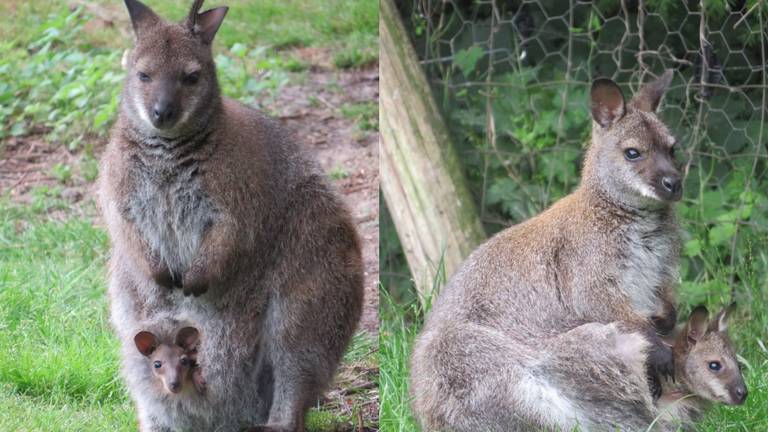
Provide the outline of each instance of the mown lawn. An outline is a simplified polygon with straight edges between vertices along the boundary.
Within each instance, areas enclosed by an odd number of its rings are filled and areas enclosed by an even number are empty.
[[[123,74],[119,63],[124,49],[130,46],[130,25],[122,2],[107,0],[46,2],[0,1],[0,155],[11,140],[16,147],[31,139],[55,148],[67,147],[76,156],[70,164],[58,164],[45,173],[60,182],[60,186],[44,186],[25,194],[29,204],[12,201],[0,182],[0,414],[0,431],[136,431],[133,406],[118,375],[118,344],[109,327],[105,285],[108,239],[104,229],[97,225],[97,212],[86,188],[97,176],[98,147],[102,145],[116,113]],[[214,46],[223,92],[251,104],[289,83],[301,81],[309,66],[294,53],[297,48],[317,49],[328,53],[333,68],[361,67],[378,57],[378,4],[366,0],[300,1],[207,1],[203,8],[224,5],[231,7]],[[355,408],[350,413],[331,404],[311,410],[306,424],[310,431],[347,430],[359,422]],[[344,364],[372,371],[376,363],[374,341],[363,332],[355,337]],[[192,0],[150,1],[145,2],[166,18],[177,21],[184,17]],[[75,187],[87,196],[74,208],[62,198],[64,190]],[[117,18],[112,27],[93,15],[102,12]]]
[[[744,366],[743,373],[750,394],[744,406],[731,407],[720,405],[715,406],[694,430],[701,432],[744,431],[768,431],[768,302],[768,281],[748,277],[737,286],[736,297],[739,301],[737,314],[730,319],[729,334]],[[380,316],[380,386],[381,402],[380,423],[382,432],[413,432],[419,429],[410,409],[410,397],[408,389],[409,359],[413,342],[420,329],[425,311],[415,300],[395,303],[386,290],[382,290]],[[712,314],[728,303],[729,293],[716,289],[718,285],[729,286],[725,281],[713,281],[705,291],[697,284],[683,284],[679,292],[680,308],[679,316],[684,318],[695,305],[706,304]],[[764,247],[753,257],[763,266],[767,264]]]

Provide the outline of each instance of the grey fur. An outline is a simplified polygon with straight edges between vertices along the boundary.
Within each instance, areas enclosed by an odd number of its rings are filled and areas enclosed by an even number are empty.
[[[210,47],[187,23],[168,24],[135,4],[136,0],[125,1],[150,21],[133,23],[138,37],[127,63],[127,75],[120,113],[102,161],[99,182],[99,200],[112,240],[109,282],[111,320],[123,347],[123,375],[139,412],[142,431],[175,430],[233,431],[267,423],[272,430],[302,431],[304,414],[330,380],[362,313],[363,274],[357,234],[348,211],[318,168],[303,155],[282,126],[252,109],[220,96]],[[204,396],[169,400],[149,387],[142,359],[131,338],[147,324],[165,320],[190,321],[204,334],[197,357],[208,385]],[[174,120],[157,128],[147,117],[160,92],[178,108]],[[189,67],[200,72],[195,86],[173,81],[190,73]],[[152,79],[146,82],[139,79],[139,67]],[[207,19],[223,19],[221,8]],[[216,20],[207,25],[217,29]]]
[[[593,87],[593,112],[601,118],[595,121],[579,189],[536,217],[501,232],[474,251],[440,293],[415,344],[411,366],[411,387],[414,411],[425,431],[469,431],[569,430],[578,425],[584,430],[638,430],[653,420],[646,368],[668,368],[672,355],[656,334],[652,322],[674,323],[674,293],[679,246],[678,231],[672,207],[673,193],[666,199],[657,193],[659,173],[673,171],[669,150],[674,140],[654,113],[634,108],[657,105],[656,95],[667,85],[652,84],[654,91],[644,90],[627,106],[620,94],[605,89],[603,80]],[[639,163],[625,161],[624,152],[627,145],[641,149],[646,158]],[[643,103],[636,98],[655,98]],[[645,388],[644,392],[623,390]]]

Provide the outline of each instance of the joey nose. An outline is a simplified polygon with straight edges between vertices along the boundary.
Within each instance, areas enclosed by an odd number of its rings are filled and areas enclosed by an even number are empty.
[[[180,391],[181,387],[181,386],[180,382],[176,381],[174,382],[169,383],[169,390],[173,393],[177,393]]]
[[[172,105],[166,102],[158,102],[153,105],[151,115],[151,119],[154,126],[161,129],[167,127],[171,125],[176,113]]]
[[[737,404],[743,404],[747,398],[748,392],[745,386],[738,386],[733,390],[734,402]]]

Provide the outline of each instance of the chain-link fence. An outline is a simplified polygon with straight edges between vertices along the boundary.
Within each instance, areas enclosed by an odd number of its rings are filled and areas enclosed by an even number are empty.
[[[761,245],[768,245],[768,132],[766,110],[768,91],[768,2],[763,0],[639,1],[531,1],[413,0],[398,3],[437,99],[451,128],[456,145],[463,156],[465,172],[489,234],[531,216],[574,189],[578,182],[583,147],[588,141],[591,123],[588,105],[590,81],[605,75],[622,85],[627,97],[641,85],[669,67],[675,70],[673,82],[659,113],[676,135],[681,146],[678,153],[686,174],[684,200],[677,208],[686,234],[682,277],[691,297],[701,293],[729,296],[731,287],[764,279],[768,260]],[[385,286],[398,269],[392,245],[382,244],[382,261]],[[393,241],[393,237],[383,225],[382,242]]]

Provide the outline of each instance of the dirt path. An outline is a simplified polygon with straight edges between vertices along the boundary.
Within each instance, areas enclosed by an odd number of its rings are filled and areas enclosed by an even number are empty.
[[[309,74],[306,83],[287,86],[280,91],[277,99],[265,105],[285,124],[295,131],[298,139],[304,143],[309,153],[315,157],[326,173],[330,174],[352,211],[362,240],[365,269],[365,306],[360,327],[375,335],[378,329],[378,290],[379,268],[378,262],[379,223],[378,190],[379,180],[378,151],[379,133],[374,130],[362,130],[359,121],[342,115],[342,107],[370,103],[378,105],[378,67],[375,65],[364,70],[356,71],[315,71]]]

